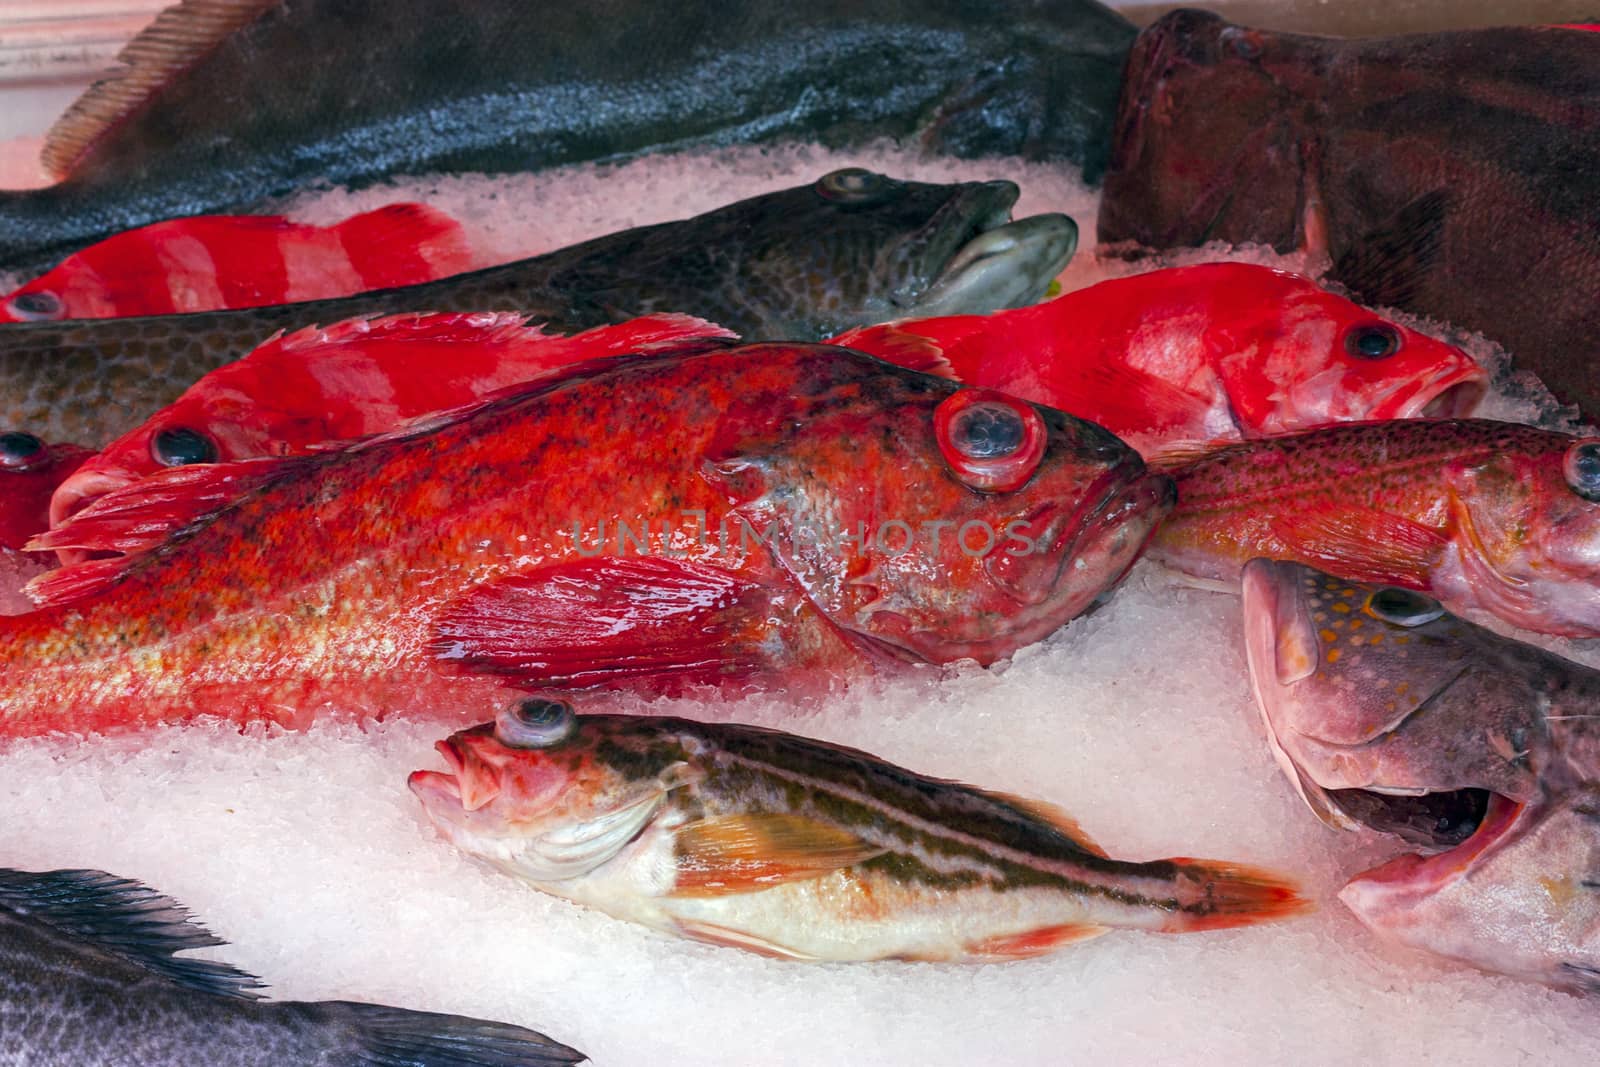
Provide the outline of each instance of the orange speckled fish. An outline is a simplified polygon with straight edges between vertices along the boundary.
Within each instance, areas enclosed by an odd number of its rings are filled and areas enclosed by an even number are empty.
[[[451,770],[414,772],[409,785],[443,835],[459,847],[553,894],[681,936],[792,960],[1014,960],[1038,955],[1119,927],[1171,933],[1228,928],[1284,918],[1308,909],[1291,884],[1257,868],[1187,858],[1130,863],[1107,857],[1066,815],[1047,806],[915,774],[866,753],[763,728],[662,717],[576,715],[565,702],[534,698],[500,714],[495,723],[460,732],[436,746]]]
[[[1600,636],[1600,438],[1577,437],[1519,424],[1482,420],[1402,420],[1342,425],[1223,447],[1184,465],[1168,464],[1178,484],[1179,504],[1152,544],[1152,557],[1202,579],[1236,580],[1248,559],[1259,557],[1300,562],[1352,581],[1376,582],[1429,591],[1454,610],[1482,609],[1531,630],[1575,636]]]
[[[1171,504],[1171,483],[1101,427],[988,390],[971,389],[829,345],[731,346],[707,339],[677,355],[593,360],[458,412],[441,414],[336,452],[167,470],[102,499],[32,546],[133,553],[61,568],[35,583],[44,609],[0,624],[0,735],[92,730],[213,715],[299,724],[331,711],[370,715],[437,708],[478,719],[503,702],[504,686],[628,686],[646,690],[843,678],[901,663],[993,662],[1048,634],[1088,607],[1124,575]],[[200,516],[168,535],[171,512]]]
[[[1161,270],[1102,282],[1042,304],[989,314],[911,320],[856,329],[834,338],[833,342],[916,367],[942,355],[958,380],[1013,393],[1104,425],[1149,458],[1165,449],[1196,442],[1258,437],[1342,421],[1470,415],[1483,395],[1487,375],[1465,352],[1374,314],[1296,274],[1252,264],[1224,262]]]
[[[458,223],[443,213],[419,203],[400,202],[358,215],[330,228],[298,224],[279,216],[204,216],[160,222],[112,236],[63,260],[58,266],[15,290],[0,303],[0,322],[26,322],[190,313],[327,299],[432,281],[486,265],[476,260]]]

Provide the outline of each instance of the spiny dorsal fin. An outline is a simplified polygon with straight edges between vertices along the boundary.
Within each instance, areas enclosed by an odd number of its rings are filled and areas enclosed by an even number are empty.
[[[221,41],[280,0],[183,0],[162,12],[117,55],[121,65],[96,82],[75,101],[49,130],[40,156],[45,169],[58,180],[67,177],[90,148],[108,130],[144,105],[179,72],[192,66]]]
[[[192,919],[180,904],[140,883],[95,870],[61,870],[37,873],[0,868],[0,908],[43,924],[192,989],[212,994],[255,1000],[259,979],[221,962],[175,957],[177,951],[226,944]]]

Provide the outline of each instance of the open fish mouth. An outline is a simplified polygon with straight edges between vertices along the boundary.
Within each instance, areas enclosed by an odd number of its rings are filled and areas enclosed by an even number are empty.
[[[1363,824],[1381,832],[1398,833],[1410,842],[1423,845],[1417,852],[1404,854],[1353,877],[1339,893],[1340,900],[1359,916],[1373,915],[1402,899],[1414,899],[1439,891],[1446,883],[1462,876],[1475,862],[1516,831],[1527,807],[1498,793],[1469,789],[1396,798],[1368,790],[1338,791],[1341,799],[1362,813]]]
[[[927,289],[902,312],[919,317],[983,313],[1025,306],[1043,298],[1055,277],[1065,268],[1077,248],[1078,226],[1064,214],[1046,214],[1010,221],[1009,205],[978,221],[977,230],[956,252]]]
[[[478,773],[469,773],[469,757],[455,745],[451,738],[436,742],[435,749],[443,758],[449,769],[445,771],[421,770],[412,773],[407,780],[408,787],[430,812],[440,813],[451,806],[457,806],[464,812],[473,812],[492,802],[501,790],[497,775],[481,773],[486,769],[479,765],[474,768]]]
[[[1476,365],[1456,369],[1433,378],[1403,383],[1373,407],[1368,417],[1372,419],[1444,418],[1466,418],[1474,414],[1487,392],[1487,374]]]

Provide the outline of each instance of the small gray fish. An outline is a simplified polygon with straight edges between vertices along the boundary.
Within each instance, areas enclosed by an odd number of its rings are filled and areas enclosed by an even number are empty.
[[[1387,937],[1495,972],[1600,993],[1600,672],[1465,622],[1445,612],[1435,600],[1409,589],[1347,582],[1294,563],[1256,559],[1244,568],[1243,608],[1252,685],[1277,759],[1310,806],[1331,827],[1387,832],[1419,849],[1358,875],[1339,897],[1369,927]]]
[[[171,900],[134,881],[88,869],[33,873],[0,868],[0,1063],[50,1067],[153,1067],[201,1064],[217,1067],[362,1064],[371,1067],[552,1067],[583,1062],[584,1055],[531,1030],[508,1024],[352,1002],[270,1002],[256,999],[257,980],[227,964],[175,955],[179,951],[222,944]]]
[[[716,322],[750,339],[819,340],[855,326],[908,316],[983,313],[1033,302],[1041,297],[1076,248],[1077,228],[1070,218],[1056,213],[1009,221],[1020,190],[1009,180],[944,184],[899,181],[856,167],[827,174],[814,183],[741,201],[690,219],[631,229],[518,262],[420,285],[325,301],[180,315],[0,325],[0,427],[98,447],[128,431],[207,372],[241,357],[280,330],[408,311],[520,311],[558,331],[573,332],[657,311],[681,312]]]

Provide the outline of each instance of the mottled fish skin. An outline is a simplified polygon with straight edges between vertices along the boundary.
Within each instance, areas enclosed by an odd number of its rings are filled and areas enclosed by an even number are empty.
[[[1221,928],[1286,917],[1304,908],[1290,885],[1263,871],[1192,859],[1126,863],[1105,857],[1064,815],[1040,806],[913,773],[862,752],[758,727],[667,718],[572,714],[569,732],[552,744],[514,746],[517,736],[492,723],[462,732],[437,746],[453,772],[416,772],[410,785],[446,837],[465,850],[554,894],[678,935],[797,960],[999,960],[1034,956],[1116,927],[1175,932]]]
[[[61,568],[40,581],[55,592],[49,608],[0,622],[0,735],[102,730],[212,715],[303,724],[325,714],[383,715],[446,708],[470,722],[498,707],[507,686],[663,689],[853,678],[909,662],[994,661],[1044,637],[1090,606],[1125,575],[1171,501],[1171,481],[1148,473],[1136,453],[1096,425],[827,345],[707,343],[706,351],[596,360],[485,402],[337,452],[170,469],[101,500],[51,532],[48,547],[130,551],[130,557]],[[1025,483],[971,485],[984,465],[956,460],[941,414],[972,401],[1008,420]],[[896,521],[924,531],[913,539],[878,532]],[[993,533],[958,541],[965,523]],[[162,532],[152,541],[137,543],[153,518]]]
[[[1152,541],[1152,558],[1207,581],[1234,582],[1249,559],[1260,557],[1299,561],[1353,580],[1376,581],[1429,591],[1454,610],[1484,610],[1530,630],[1574,636],[1600,635],[1600,438],[1580,437],[1513,423],[1476,419],[1416,419],[1344,424],[1230,445],[1196,455],[1163,457],[1161,465],[1178,481],[1179,504]]]
[[[247,209],[315,181],[357,185],[398,174],[522,171],[672,148],[803,139],[838,146],[889,138],[960,157],[1013,156],[1081,162],[1092,182],[1102,169],[1122,63],[1135,32],[1126,20],[1091,0],[975,2],[971,0],[826,0],[807,4],[715,1],[682,7],[618,0],[578,7],[546,0],[494,0],[465,6],[446,0],[300,0],[263,4],[266,14],[230,36],[166,85],[148,106],[98,139],[59,187],[0,197],[0,266],[11,268],[134,226],[177,216]]]
[[[1593,339],[1600,331],[1600,58],[1600,35],[1559,28],[1504,28],[1354,40],[1280,34],[1232,25],[1207,12],[1175,11],[1143,31],[1130,56],[1097,232],[1103,245],[1171,248],[1216,241],[1264,243],[1283,253],[1303,247],[1330,255],[1332,277],[1366,303],[1394,307],[1483,332],[1593,421],[1600,413]]]
[[[533,1031],[506,1024],[350,1002],[271,1002],[254,999],[254,980],[226,965],[172,958],[172,951],[222,943],[185,918],[181,908],[137,883],[95,871],[61,871],[38,874],[0,869],[0,1064],[34,1067],[173,1067],[201,1063],[223,1067],[281,1067],[285,1065],[408,1067],[551,1067],[583,1061],[582,1054]],[[57,926],[53,912],[77,907],[114,912],[86,920],[93,933]]]
[[[1600,671],[1455,618],[1431,598],[1406,589],[1343,581],[1299,564],[1257,559],[1245,568],[1243,612],[1252,685],[1274,754],[1311,809],[1330,826],[1392,833],[1421,853],[1403,855],[1354,878],[1339,896],[1364,923],[1383,936],[1500,973],[1589,992],[1600,992]]]
[[[278,331],[396,312],[517,310],[566,333],[659,310],[686,313],[717,322],[748,338],[819,339],[850,327],[910,311],[968,243],[1006,223],[1018,187],[1006,181],[942,184],[903,182],[855,169],[822,177],[818,182],[741,201],[691,219],[628,230],[537,257],[425,284],[326,301],[183,315],[0,325],[0,427],[99,446],[129,431],[211,369],[241,357]],[[1020,269],[1052,275],[1062,264],[1040,264],[1029,251],[1016,260]],[[850,175],[856,192],[833,192],[839,174]],[[1065,216],[1040,216],[1045,227],[1071,228]],[[1032,297],[1041,296],[1051,277],[1039,277]]]

